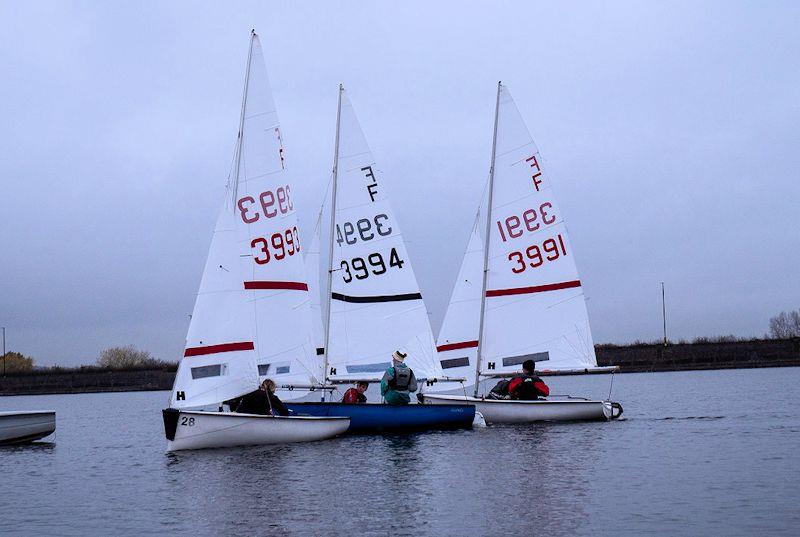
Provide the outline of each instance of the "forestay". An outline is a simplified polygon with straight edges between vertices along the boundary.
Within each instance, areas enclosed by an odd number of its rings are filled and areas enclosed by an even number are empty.
[[[234,168],[228,183],[226,200],[218,220],[189,328],[184,356],[180,363],[171,399],[171,407],[180,408],[216,404],[256,389],[260,378],[271,377],[280,385],[315,384],[322,377],[310,337],[308,286],[306,282],[296,217],[291,176],[285,170],[281,133],[258,37],[253,32],[247,71],[241,121]]]
[[[520,370],[523,361],[533,359],[540,370],[576,369],[597,367],[584,297],[563,215],[556,201],[550,179],[544,175],[541,157],[508,90],[500,84],[499,95],[492,204],[489,223],[487,275],[481,363],[482,374]]]
[[[329,378],[334,379],[379,378],[390,364],[392,351],[404,349],[409,355],[406,363],[421,377],[439,376],[441,370],[436,362],[434,344],[427,313],[399,226],[391,207],[386,186],[382,180],[353,109],[345,92],[341,89],[337,175],[335,189],[335,215],[332,230],[330,309],[328,354]]]

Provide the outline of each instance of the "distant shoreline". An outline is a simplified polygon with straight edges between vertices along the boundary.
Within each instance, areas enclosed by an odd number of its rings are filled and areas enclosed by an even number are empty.
[[[781,367],[800,367],[800,338],[787,339],[767,339],[736,341],[670,344],[666,345],[654,343],[627,345],[597,345],[595,349],[599,366],[618,365],[620,373],[656,372]],[[94,367],[46,369],[23,373],[10,373],[4,377],[0,376],[0,396],[93,393],[140,391],[171,391],[177,367],[176,365],[154,369],[111,370]]]

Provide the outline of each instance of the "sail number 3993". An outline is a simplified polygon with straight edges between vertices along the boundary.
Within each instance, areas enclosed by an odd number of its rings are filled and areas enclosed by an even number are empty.
[[[288,184],[277,188],[274,192],[271,190],[267,190],[261,193],[258,197],[261,212],[257,211],[256,200],[253,196],[245,196],[239,199],[237,203],[241,219],[244,223],[251,224],[259,220],[262,215],[267,219],[272,218],[279,214],[285,214],[294,209],[290,194],[290,188]]]
[[[257,253],[253,258],[256,264],[263,265],[268,264],[272,258],[279,261],[300,251],[300,244],[297,227],[293,227],[282,232],[276,232],[269,237],[269,241],[265,238],[259,237],[251,240],[251,246]]]

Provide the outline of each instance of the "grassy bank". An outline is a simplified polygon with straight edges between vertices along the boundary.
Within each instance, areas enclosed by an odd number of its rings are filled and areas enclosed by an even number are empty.
[[[639,343],[628,345],[605,344],[596,346],[597,361],[600,366],[618,365],[621,372],[643,372],[800,366],[800,338],[785,339],[761,339],[725,341],[704,340],[692,343],[680,343],[664,345],[660,343]],[[0,395],[17,395],[161,390],[171,390],[178,364],[167,364],[157,367],[113,369],[90,366],[75,368],[56,367],[25,372],[10,373],[0,379]]]

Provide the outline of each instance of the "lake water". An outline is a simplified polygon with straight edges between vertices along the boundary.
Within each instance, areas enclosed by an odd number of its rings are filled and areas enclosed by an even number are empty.
[[[385,436],[345,437],[317,443],[166,454],[160,410],[167,402],[168,392],[151,392],[8,397],[0,398],[0,409],[56,409],[58,431],[53,443],[0,449],[0,535],[340,535],[616,535],[797,535],[800,531],[800,414],[796,408],[800,368],[615,375],[613,396],[625,406],[624,419],[614,422],[491,427],[480,430]],[[606,397],[610,376],[547,378],[553,392]]]

